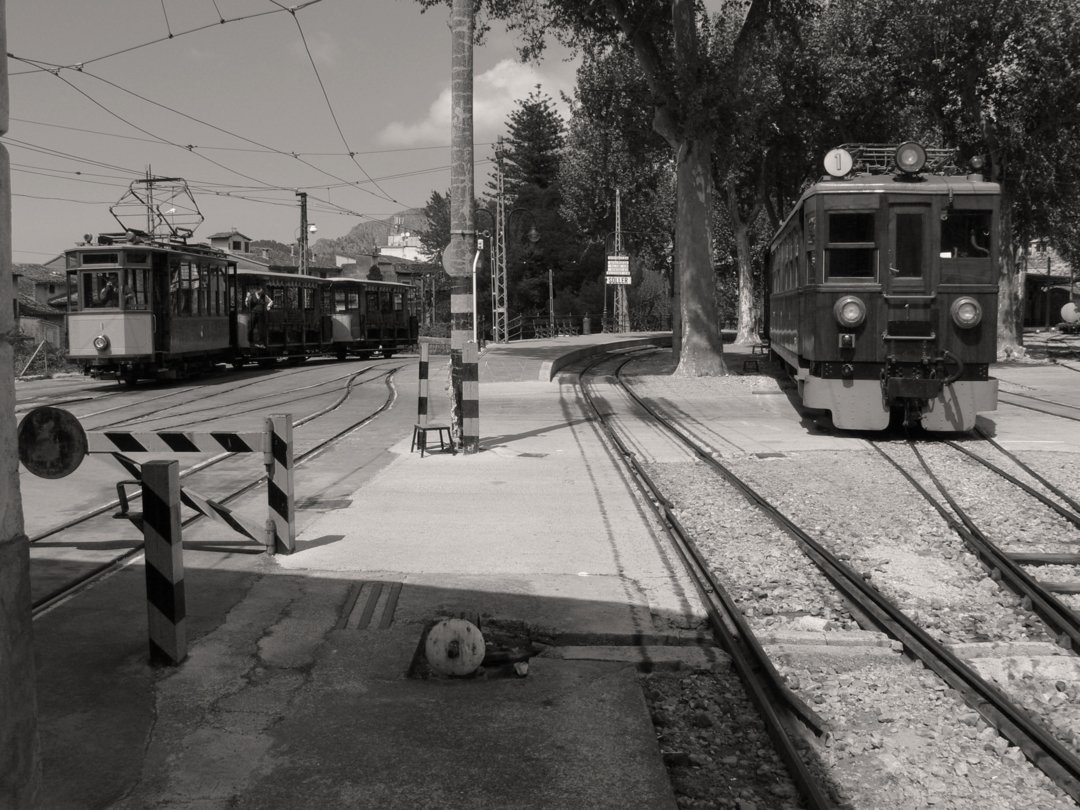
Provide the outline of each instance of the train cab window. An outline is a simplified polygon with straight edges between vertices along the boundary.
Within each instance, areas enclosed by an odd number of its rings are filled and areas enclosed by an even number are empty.
[[[875,279],[876,273],[875,214],[870,212],[834,211],[828,213],[826,252],[825,266],[828,278],[856,278]]]
[[[393,312],[399,312],[403,310],[403,294],[400,292],[393,292]]]
[[[360,293],[351,291],[347,293],[348,306],[350,310],[358,311],[360,308]]]
[[[991,211],[987,210],[950,210],[942,214],[940,241],[940,258],[945,259],[972,258],[990,258]]]
[[[295,287],[287,287],[284,291],[285,306],[289,309],[295,310],[299,308],[299,289]]]
[[[366,310],[367,314],[375,314],[379,312],[379,293],[376,291],[369,291],[366,295]]]
[[[340,290],[336,290],[334,293],[334,312],[341,313],[347,311],[347,292]]]

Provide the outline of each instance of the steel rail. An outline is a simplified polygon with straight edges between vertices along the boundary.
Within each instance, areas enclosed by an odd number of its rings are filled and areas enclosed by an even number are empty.
[[[825,731],[825,722],[787,687],[731,596],[715,578],[696,543],[674,515],[673,506],[645,470],[597,406],[583,381],[586,372],[611,359],[606,357],[589,363],[579,375],[579,387],[608,438],[628,467],[672,541],[706,609],[714,635],[731,658],[737,674],[747,690],[803,799],[812,810],[836,807],[822,787],[820,780],[812,774],[796,747],[776,704],[781,703],[793,711],[819,735]],[[616,377],[622,367],[636,358],[628,357],[616,369]]]
[[[968,705],[1011,742],[1023,751],[1027,758],[1075,800],[1080,801],[1080,758],[1033,718],[920,627],[860,575],[844,563],[714,456],[666,420],[627,385],[629,393],[642,408],[656,417],[700,458],[714,469],[793,538],[827,578],[885,632],[902,643],[906,652],[919,660],[960,694]]]
[[[1072,421],[1080,421],[1080,416],[1064,414],[1015,401],[1010,401],[1005,397],[1017,396],[1003,392],[999,392],[998,397],[999,402],[1015,407],[1053,416]],[[1075,409],[1075,406],[1071,406],[1066,404],[1052,403],[1060,407],[1070,409]]]
[[[987,459],[973,452],[952,440],[943,440],[944,444],[953,448],[1016,486],[1045,505],[1076,526],[1080,528],[1080,514],[1064,507],[1033,487],[1017,478]],[[1027,465],[1014,458],[1013,460],[1021,466],[1028,474],[1032,475],[1044,485],[1050,488],[1056,495],[1077,508],[1075,503],[1066,495],[1035,474]]]
[[[896,468],[935,509],[990,571],[992,578],[1003,583],[1022,599],[1025,606],[1039,617],[1055,635],[1058,645],[1080,653],[1080,616],[1062,603],[1044,588],[1004,551],[997,546],[975,523],[971,517],[947,490],[914,443],[909,440],[909,446],[925,472],[958,517],[959,521],[897,462],[874,444],[875,449]]]
[[[31,606],[33,619],[41,616],[52,607],[84,590],[115,572],[142,553],[143,545],[141,541],[123,553],[94,567],[73,580],[34,601]],[[298,467],[322,454],[331,445],[353,431],[363,427],[393,406],[397,398],[397,392],[392,380],[399,366],[382,375],[388,388],[387,398],[380,407],[294,458],[294,467]],[[258,478],[223,496],[215,498],[216,502],[224,505],[242,496],[268,479],[264,473]],[[64,529],[98,516],[120,505],[117,500],[62,526],[49,530],[48,534],[54,534]],[[346,393],[335,405],[299,420],[294,426],[306,423],[339,407],[348,397],[353,383],[360,372],[353,376],[346,388]],[[190,474],[237,454],[225,452],[181,474]],[[243,548],[246,542],[228,550],[241,553],[263,553],[264,549]],[[182,521],[181,527],[186,528],[204,517],[200,512]],[[141,492],[135,492],[129,500],[133,501],[141,497]],[[30,542],[39,540],[48,535],[39,535]]]
[[[1013,453],[1005,448],[981,428],[976,427],[976,433],[1015,464],[1068,505],[1075,513],[1080,514],[1080,505],[1077,501],[1032,468]]]

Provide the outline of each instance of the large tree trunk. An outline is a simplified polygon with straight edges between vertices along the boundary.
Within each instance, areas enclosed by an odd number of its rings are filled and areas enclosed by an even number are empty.
[[[681,350],[676,373],[683,376],[708,376],[726,373],[715,296],[715,286],[712,262],[710,215],[711,189],[711,152],[709,143],[705,140],[688,138],[680,145],[677,155],[676,228],[675,263],[679,288]]]
[[[1019,251],[1013,232],[1012,200],[1003,187],[1001,199],[1000,229],[998,317],[997,330],[997,351],[999,359],[1008,359],[1023,355],[1022,340],[1022,295],[1023,289],[1017,266],[1017,255]]]
[[[726,188],[727,207],[736,249],[738,273],[738,319],[735,343],[741,345],[749,345],[759,342],[758,334],[760,327],[759,313],[754,304],[753,271],[752,267],[748,220],[752,221],[756,213],[747,219],[742,218],[733,184]]]

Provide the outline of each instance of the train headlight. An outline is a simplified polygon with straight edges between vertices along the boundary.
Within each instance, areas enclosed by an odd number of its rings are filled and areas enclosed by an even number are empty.
[[[968,297],[962,297],[955,300],[952,304],[950,308],[951,315],[956,325],[962,328],[971,328],[980,323],[982,316],[982,310],[980,305],[975,299]]]
[[[108,337],[104,335],[98,335],[92,341],[94,348],[99,351],[104,351],[108,349],[110,345],[110,342]]]
[[[926,151],[920,144],[913,142],[905,142],[898,147],[895,154],[895,161],[899,170],[906,174],[916,174],[924,168],[926,161]]]
[[[837,300],[834,306],[834,314],[841,327],[852,328],[859,326],[865,320],[866,310],[864,303],[857,296],[845,296]]]

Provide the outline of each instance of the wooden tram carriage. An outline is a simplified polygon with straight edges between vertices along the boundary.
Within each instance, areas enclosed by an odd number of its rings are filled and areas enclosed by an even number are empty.
[[[825,167],[830,174],[808,188],[783,223],[770,246],[766,318],[771,350],[790,368],[805,406],[830,411],[834,425],[842,429],[883,430],[898,413],[932,431],[966,431],[974,427],[977,412],[996,409],[997,381],[988,375],[996,354],[999,187],[977,174],[962,174],[951,165],[952,150],[928,150],[912,142],[893,147],[878,145],[848,145],[828,153]]]

